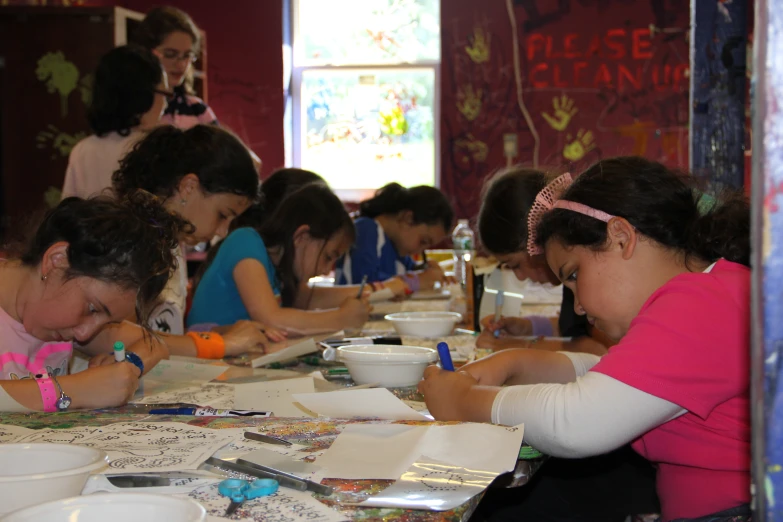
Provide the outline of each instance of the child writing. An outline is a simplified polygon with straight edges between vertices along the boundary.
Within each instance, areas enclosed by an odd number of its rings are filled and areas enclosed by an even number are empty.
[[[0,260],[0,335],[3,341],[0,353],[0,403],[5,411],[22,409],[62,411],[72,408],[94,408],[118,406],[126,402],[137,389],[140,374],[169,356],[164,345],[123,319],[134,312],[144,319],[175,267],[176,261],[171,250],[180,231],[188,226],[183,220],[167,212],[152,195],[139,192],[119,201],[103,196],[93,199],[67,198],[48,213],[19,258]],[[73,348],[101,360],[103,354],[109,354],[113,363],[101,365],[99,360],[92,361],[90,369],[68,376],[68,365]],[[128,348],[128,362],[114,363],[112,348],[115,341],[123,341]]]
[[[258,228],[241,228],[234,231],[222,243],[212,263],[206,270],[196,290],[187,324],[211,323],[226,324],[243,319],[250,319],[278,328],[298,333],[303,332],[329,331],[360,327],[368,318],[370,309],[366,299],[353,296],[344,300],[338,309],[315,311],[295,306],[303,284],[313,277],[328,273],[333,269],[335,261],[347,251],[354,239],[353,224],[339,199],[323,184],[310,183],[286,196],[269,219],[263,220]]]
[[[479,235],[484,248],[506,267],[521,281],[529,279],[537,283],[560,284],[558,278],[549,268],[543,255],[529,255],[526,250],[528,213],[538,193],[554,178],[541,171],[522,167],[516,167],[497,174],[486,183],[478,218]],[[503,317],[496,323],[493,315],[482,319],[483,333],[475,340],[478,347],[496,350],[524,346],[553,350],[583,351],[603,355],[606,351],[605,346],[589,336],[591,328],[586,318],[573,312],[573,292],[564,286],[563,297],[559,318],[540,316],[514,317]],[[574,338],[571,342],[539,341],[535,344],[515,338],[523,336],[557,336]],[[497,338],[493,335],[498,329],[502,334]]]
[[[686,520],[709,516],[711,520],[749,520],[750,478],[749,359],[749,207],[739,195],[714,206],[701,216],[696,195],[683,177],[657,163],[630,156],[603,161],[586,170],[564,193],[553,189],[533,211],[530,254],[544,247],[548,265],[575,295],[575,310],[619,342],[602,359],[590,354],[533,350],[506,350],[468,366],[458,374],[428,367],[420,387],[435,418],[486,421],[510,425],[525,422],[525,440],[547,454],[572,458],[604,453],[628,442],[658,467],[657,487],[664,520]]]
[[[113,175],[114,190],[120,196],[142,189],[154,194],[162,199],[166,208],[185,219],[194,226],[178,238],[180,242],[192,245],[211,240],[215,236],[224,237],[232,220],[246,210],[258,194],[258,179],[249,154],[240,141],[227,131],[215,126],[198,125],[185,131],[172,126],[161,127],[152,132],[143,140],[122,160],[119,168]],[[174,334],[166,338],[171,352],[178,355],[196,355],[207,358],[219,358],[225,355],[235,355],[250,350],[263,349],[268,343],[260,325],[241,323],[223,331],[206,334],[191,333],[184,337],[184,319],[187,291],[187,271],[182,249],[178,245],[174,252],[178,262],[177,270],[162,293],[159,303],[148,319],[150,328],[164,334]]]
[[[390,183],[377,191],[374,197],[361,203],[358,217],[355,221],[356,241],[350,252],[337,263],[336,284],[359,284],[365,275],[370,283],[376,283],[375,288],[389,287],[397,296],[419,290],[431,289],[435,283],[445,281],[445,275],[437,263],[428,264],[423,271],[416,271],[416,265],[410,256],[421,254],[428,248],[442,241],[451,229],[454,217],[453,209],[443,193],[434,187],[424,186],[405,188],[396,183]]]
[[[145,133],[158,125],[170,94],[166,77],[156,56],[147,49],[137,46],[122,46],[113,49],[102,57],[95,72],[95,79],[88,111],[88,119],[93,135],[79,142],[71,151],[62,192],[63,197],[77,196],[86,197],[97,194],[111,186],[111,175],[116,170],[120,160]]]

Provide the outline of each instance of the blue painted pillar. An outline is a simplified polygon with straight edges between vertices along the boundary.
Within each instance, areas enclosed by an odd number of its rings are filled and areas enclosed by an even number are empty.
[[[691,68],[690,169],[692,173],[706,182],[706,190],[714,195],[727,187],[742,188],[744,179],[744,130],[745,124],[747,24],[751,0],[691,0]]]
[[[753,134],[752,205],[753,213],[752,236],[753,246],[752,329],[752,398],[754,486],[756,495],[754,520],[783,521],[783,381],[780,370],[783,359],[783,50],[783,0],[757,0],[754,28],[753,99]]]

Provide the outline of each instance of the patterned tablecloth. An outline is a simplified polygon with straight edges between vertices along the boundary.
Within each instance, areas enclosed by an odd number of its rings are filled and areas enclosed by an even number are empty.
[[[356,423],[393,423],[393,421],[295,418],[246,418],[240,417],[226,418],[154,415],[155,422],[175,421],[213,429],[262,427],[264,433],[279,437],[308,447],[305,451],[315,452],[328,448],[345,425]],[[328,497],[315,495],[319,501],[337,510],[351,520],[366,521],[430,521],[435,520],[466,521],[474,511],[481,496],[474,497],[466,503],[451,511],[441,512],[402,509],[366,508],[345,505],[346,502],[358,503],[383,490],[394,482],[389,480],[355,480],[327,479],[322,482],[335,488],[335,493]],[[22,414],[0,413],[0,423],[25,427],[31,429],[63,429],[84,426],[101,426],[117,422],[138,421],[151,417],[143,413],[74,412],[46,414],[42,413]],[[512,482],[523,485],[544,462],[540,457],[529,460],[519,460],[515,472],[498,477],[497,482],[505,484]],[[417,421],[400,421],[401,424],[425,424]]]

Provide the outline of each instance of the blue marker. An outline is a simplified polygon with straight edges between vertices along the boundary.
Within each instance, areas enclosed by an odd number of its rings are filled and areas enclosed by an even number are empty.
[[[455,371],[451,357],[448,345],[444,342],[437,343],[437,349],[438,353],[441,363],[442,369],[449,371]]]

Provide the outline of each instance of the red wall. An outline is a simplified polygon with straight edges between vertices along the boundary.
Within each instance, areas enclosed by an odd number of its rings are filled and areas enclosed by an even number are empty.
[[[574,171],[600,158],[622,154],[639,154],[680,167],[688,166],[688,46],[689,2],[685,0],[513,0],[513,18],[508,13],[506,0],[450,0],[442,2],[442,188],[454,197],[460,217],[474,216],[478,206],[480,185],[485,177],[507,164],[503,151],[503,134],[517,136],[520,155],[513,161],[532,164],[534,159],[534,139],[517,99],[512,21],[516,21],[523,100],[540,140],[539,166],[564,166]],[[571,100],[576,111],[568,121],[555,117],[553,100],[565,95]],[[666,29],[651,36],[649,24]],[[555,118],[554,126],[548,122],[545,114]]]
[[[207,34],[208,68],[208,101],[222,124],[236,133],[263,161],[262,173],[264,177],[284,164],[283,122],[284,102],[282,83],[282,0],[233,0],[227,3],[208,0],[78,0],[69,2],[75,9],[80,5],[115,5],[144,13],[155,5],[172,5],[186,11]],[[42,1],[2,0],[1,4],[40,5]],[[64,2],[49,0],[46,5],[60,5]]]

